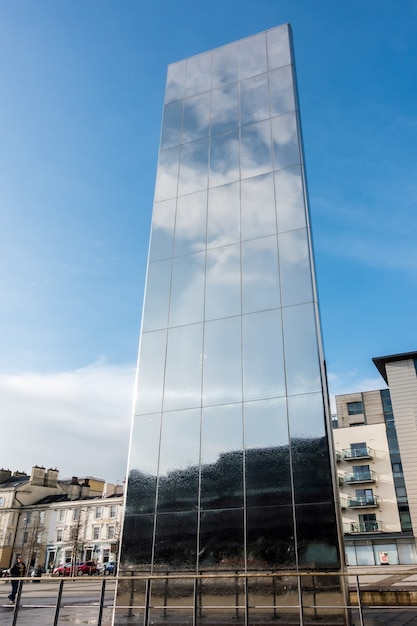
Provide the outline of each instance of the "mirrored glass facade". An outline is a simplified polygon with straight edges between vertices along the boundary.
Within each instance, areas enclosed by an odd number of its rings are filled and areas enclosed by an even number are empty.
[[[257,618],[266,621],[274,602],[273,581],[266,573],[309,569],[339,571],[339,546],[328,438],[327,396],[320,335],[290,30],[286,25],[173,64],[168,68],[138,366],[135,412],[133,422],[126,508],[120,570],[163,575],[240,572],[265,572],[265,578],[211,584],[182,581],[180,602],[171,597],[172,611],[181,604],[182,622],[223,623],[232,617],[236,623],[251,623],[248,614],[252,596],[257,598]],[[296,581],[285,588],[285,594],[301,597],[302,590]],[[162,600],[155,580],[147,593]],[[152,612],[144,619],[157,620],[157,609]],[[215,621],[217,605],[220,622]]]

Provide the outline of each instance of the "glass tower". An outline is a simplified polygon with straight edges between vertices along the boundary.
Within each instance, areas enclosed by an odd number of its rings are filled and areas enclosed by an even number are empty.
[[[121,571],[144,576],[119,604],[131,602],[143,613],[144,623],[157,623],[163,607],[182,623],[222,623],[233,618],[236,623],[251,623],[249,615],[267,621],[276,597],[285,592],[274,577],[275,572],[310,570],[340,571],[340,555],[330,451],[326,382],[322,354],[290,29],[285,25],[170,65],[167,77],[137,373],[136,400],[132,429],[126,509],[121,556]],[[294,593],[294,604],[302,604],[302,581],[287,582],[286,593]],[[197,578],[208,573],[215,578]]]

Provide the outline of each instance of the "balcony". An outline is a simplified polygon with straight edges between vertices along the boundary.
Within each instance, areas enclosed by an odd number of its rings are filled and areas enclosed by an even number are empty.
[[[343,528],[344,534],[369,533],[383,532],[383,527],[382,522],[375,520],[360,522],[355,522],[347,523],[343,524]]]
[[[373,458],[374,454],[373,450],[367,446],[366,447],[343,449],[342,452],[342,459],[346,461],[352,461],[360,459],[368,459]]]
[[[367,496],[369,497],[357,498],[349,498],[347,504],[348,508],[373,508],[379,505],[377,496]]]
[[[344,479],[345,483],[350,484],[375,482],[375,473],[371,470],[366,470],[359,472],[355,472],[352,474],[345,474]]]

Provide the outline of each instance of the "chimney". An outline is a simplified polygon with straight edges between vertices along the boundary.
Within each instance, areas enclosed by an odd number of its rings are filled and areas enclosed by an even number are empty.
[[[68,488],[68,498],[71,500],[76,500],[80,499],[81,493],[81,486],[78,481],[77,477],[73,476],[71,480],[71,482]]]
[[[4,482],[5,481],[9,478],[11,477],[11,471],[9,470],[5,470],[3,467],[0,471],[0,483]]]
[[[30,479],[30,483],[34,486],[44,486],[45,476],[45,467],[34,466],[33,465]]]
[[[50,487],[55,488],[58,486],[58,477],[59,473],[58,469],[54,468],[56,469],[49,468],[46,472],[45,477],[45,481],[44,483],[46,487]]]
[[[90,485],[88,479],[85,479],[81,486],[81,499],[86,499],[89,495],[90,489]]]

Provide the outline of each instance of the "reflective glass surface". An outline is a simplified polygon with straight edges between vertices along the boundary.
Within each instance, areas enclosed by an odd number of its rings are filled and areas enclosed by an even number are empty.
[[[283,26],[171,65],[168,69],[140,346],[135,417],[133,424],[122,561],[130,570],[162,572],[168,577],[151,583],[149,620],[192,621],[195,601],[197,620],[232,620],[237,623],[268,620],[267,612],[277,601],[298,603],[297,588],[288,583],[286,589],[266,572],[282,569],[333,567],[338,561],[338,543],[323,392],[324,364],[318,334],[318,312],[314,289],[314,273],[289,26]],[[243,580],[228,578],[218,584],[202,579],[197,583],[171,576],[169,572],[196,571],[265,572],[257,582],[249,582],[247,599]]]

